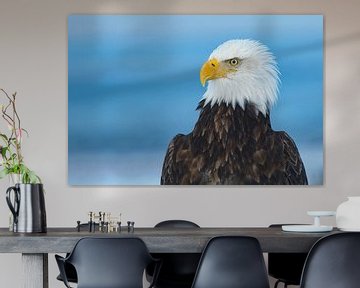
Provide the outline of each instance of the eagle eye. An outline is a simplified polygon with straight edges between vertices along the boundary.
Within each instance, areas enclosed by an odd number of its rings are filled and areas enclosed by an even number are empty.
[[[237,58],[233,58],[226,61],[232,66],[235,67],[239,65],[240,61],[240,59],[236,57]]]

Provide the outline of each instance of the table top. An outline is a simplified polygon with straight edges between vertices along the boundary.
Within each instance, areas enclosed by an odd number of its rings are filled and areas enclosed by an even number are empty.
[[[264,228],[266,227],[250,228],[242,228],[231,227],[227,228],[135,228],[133,232],[128,232],[126,228],[119,232],[104,233],[99,231],[95,232],[84,231],[78,232],[76,228],[48,228],[48,233],[29,233],[25,234],[9,232],[7,228],[0,228],[0,253],[61,253],[70,252],[79,239],[85,237],[139,237],[145,242],[150,252],[155,253],[201,253],[209,239],[216,236],[229,235],[251,236],[258,239],[262,248],[263,252],[292,252],[297,253],[304,252],[308,252],[314,243],[322,237],[330,234],[339,233],[336,229],[331,232],[325,233],[305,233],[283,232],[280,227]]]

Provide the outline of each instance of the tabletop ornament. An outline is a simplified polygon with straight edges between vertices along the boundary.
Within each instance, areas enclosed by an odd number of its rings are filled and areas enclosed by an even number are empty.
[[[24,233],[39,233],[47,231],[44,191],[43,185],[39,176],[25,165],[22,153],[22,143],[24,136],[28,136],[28,132],[22,127],[20,117],[16,105],[16,93],[8,94],[4,89],[0,88],[1,96],[5,97],[5,102],[0,101],[0,113],[7,129],[0,126],[0,179],[4,178],[8,176],[13,185],[6,190],[6,200],[10,210],[9,231]]]
[[[360,196],[351,196],[353,197],[348,197],[348,200],[342,203],[337,207],[336,216],[336,223],[338,228],[343,231],[360,231]]]
[[[306,213],[310,216],[314,217],[314,220],[313,224],[293,225],[282,225],[282,230],[288,232],[315,232],[313,233],[320,232],[329,232],[333,230],[332,226],[325,225],[321,225],[320,222],[320,217],[336,216],[335,215],[337,214],[333,211],[309,211]]]
[[[123,229],[121,219],[121,213],[118,214],[118,216],[112,216],[112,213],[99,211],[98,214],[92,211],[88,211],[88,219],[87,223],[82,223],[78,219],[76,228],[78,232],[80,232],[85,229],[89,232],[97,232],[108,233],[115,232],[120,233]],[[127,221],[127,233],[134,233],[134,228],[135,222],[133,221]]]

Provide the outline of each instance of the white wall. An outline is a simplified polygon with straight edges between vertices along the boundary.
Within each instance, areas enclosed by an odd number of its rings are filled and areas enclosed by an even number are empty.
[[[165,218],[184,218],[196,221],[202,226],[265,226],[277,222],[307,222],[312,220],[306,215],[306,210],[333,210],[349,195],[360,195],[357,183],[360,175],[360,112],[360,22],[359,17],[360,1],[349,1],[324,0],[312,1],[299,0],[287,1],[239,1],[218,1],[212,0],[184,1],[154,0],[150,1],[120,0],[109,1],[105,0],[0,0],[0,87],[18,92],[18,103],[24,127],[30,132],[30,138],[24,141],[24,154],[27,162],[42,178],[46,188],[48,226],[73,226],[78,219],[85,220],[88,210],[104,210],[123,213],[125,220],[134,220],[137,226],[151,226]],[[126,13],[130,14],[157,13],[189,14],[204,13],[222,13],[255,14],[260,13],[325,14],[325,44],[324,87],[325,185],[317,187],[175,187],[68,187],[67,182],[67,16],[72,13]],[[0,271],[1,287],[20,287],[20,255],[0,254]],[[8,182],[4,179],[0,184],[3,196],[0,206],[0,226],[8,225],[8,209],[5,203],[5,192]],[[50,266],[50,287],[63,287],[53,278],[57,274],[52,254],[49,258]],[[326,222],[334,224],[334,219]]]

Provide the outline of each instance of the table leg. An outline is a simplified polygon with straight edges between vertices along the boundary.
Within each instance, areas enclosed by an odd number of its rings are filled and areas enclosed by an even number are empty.
[[[22,253],[22,262],[23,284],[23,288],[48,288],[48,254],[38,254]]]

